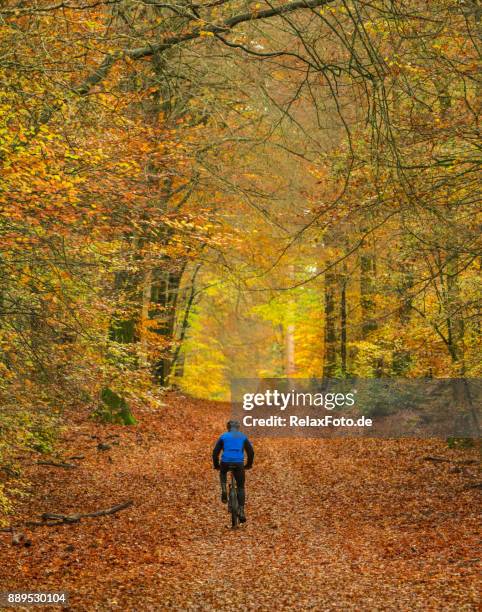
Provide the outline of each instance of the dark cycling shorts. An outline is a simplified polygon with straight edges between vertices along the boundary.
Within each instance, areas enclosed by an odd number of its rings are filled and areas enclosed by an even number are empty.
[[[226,482],[228,472],[232,471],[235,478],[238,489],[238,499],[240,504],[244,506],[245,490],[244,492],[245,478],[245,469],[243,463],[228,463],[220,462],[220,474],[221,482]]]

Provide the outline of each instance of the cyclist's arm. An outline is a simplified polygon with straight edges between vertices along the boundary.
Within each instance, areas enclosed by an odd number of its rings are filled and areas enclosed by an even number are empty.
[[[213,450],[212,457],[213,463],[213,467],[216,469],[220,467],[219,460],[219,456],[223,448],[223,439],[219,438]]]
[[[244,443],[244,449],[246,453],[247,457],[247,461],[246,468],[251,468],[253,464],[254,458],[254,449],[247,437]]]

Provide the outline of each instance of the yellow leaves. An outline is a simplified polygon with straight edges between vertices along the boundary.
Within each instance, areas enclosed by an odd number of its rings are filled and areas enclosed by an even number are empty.
[[[117,167],[119,168],[126,169],[133,169],[137,170],[139,165],[134,162],[128,161],[122,161],[117,163]]]
[[[81,23],[84,25],[91,31],[95,31],[104,29],[104,25],[101,23],[93,21],[87,20],[85,20]]]

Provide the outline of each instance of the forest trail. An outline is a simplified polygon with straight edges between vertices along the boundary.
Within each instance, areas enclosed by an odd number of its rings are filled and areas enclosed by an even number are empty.
[[[476,610],[478,603],[478,559],[474,559],[478,530],[479,491],[468,486],[478,478],[473,464],[437,463],[423,460],[429,454],[457,460],[475,457],[475,451],[453,451],[442,442],[354,440],[253,439],[256,453],[254,470],[247,473],[247,524],[236,531],[229,530],[229,516],[219,500],[218,473],[211,468],[211,448],[229,416],[229,406],[169,394],[160,413],[139,413],[139,427],[99,426],[78,414],[64,433],[63,456],[84,455],[77,469],[67,470],[36,465],[31,467],[32,496],[20,506],[20,520],[36,519],[44,512],[92,512],[132,498],[135,505],[114,515],[84,519],[78,524],[33,528],[31,548],[11,547],[9,534],[0,534],[0,590],[69,590],[71,610],[357,610]],[[97,449],[98,440],[119,441],[104,452]]]

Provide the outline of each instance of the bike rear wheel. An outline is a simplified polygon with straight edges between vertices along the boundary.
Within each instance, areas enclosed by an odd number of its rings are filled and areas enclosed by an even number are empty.
[[[235,479],[233,474],[231,472],[231,477],[229,486],[228,505],[228,509],[231,514],[231,523],[233,529],[237,527],[239,520],[239,511],[237,495],[237,489]]]

